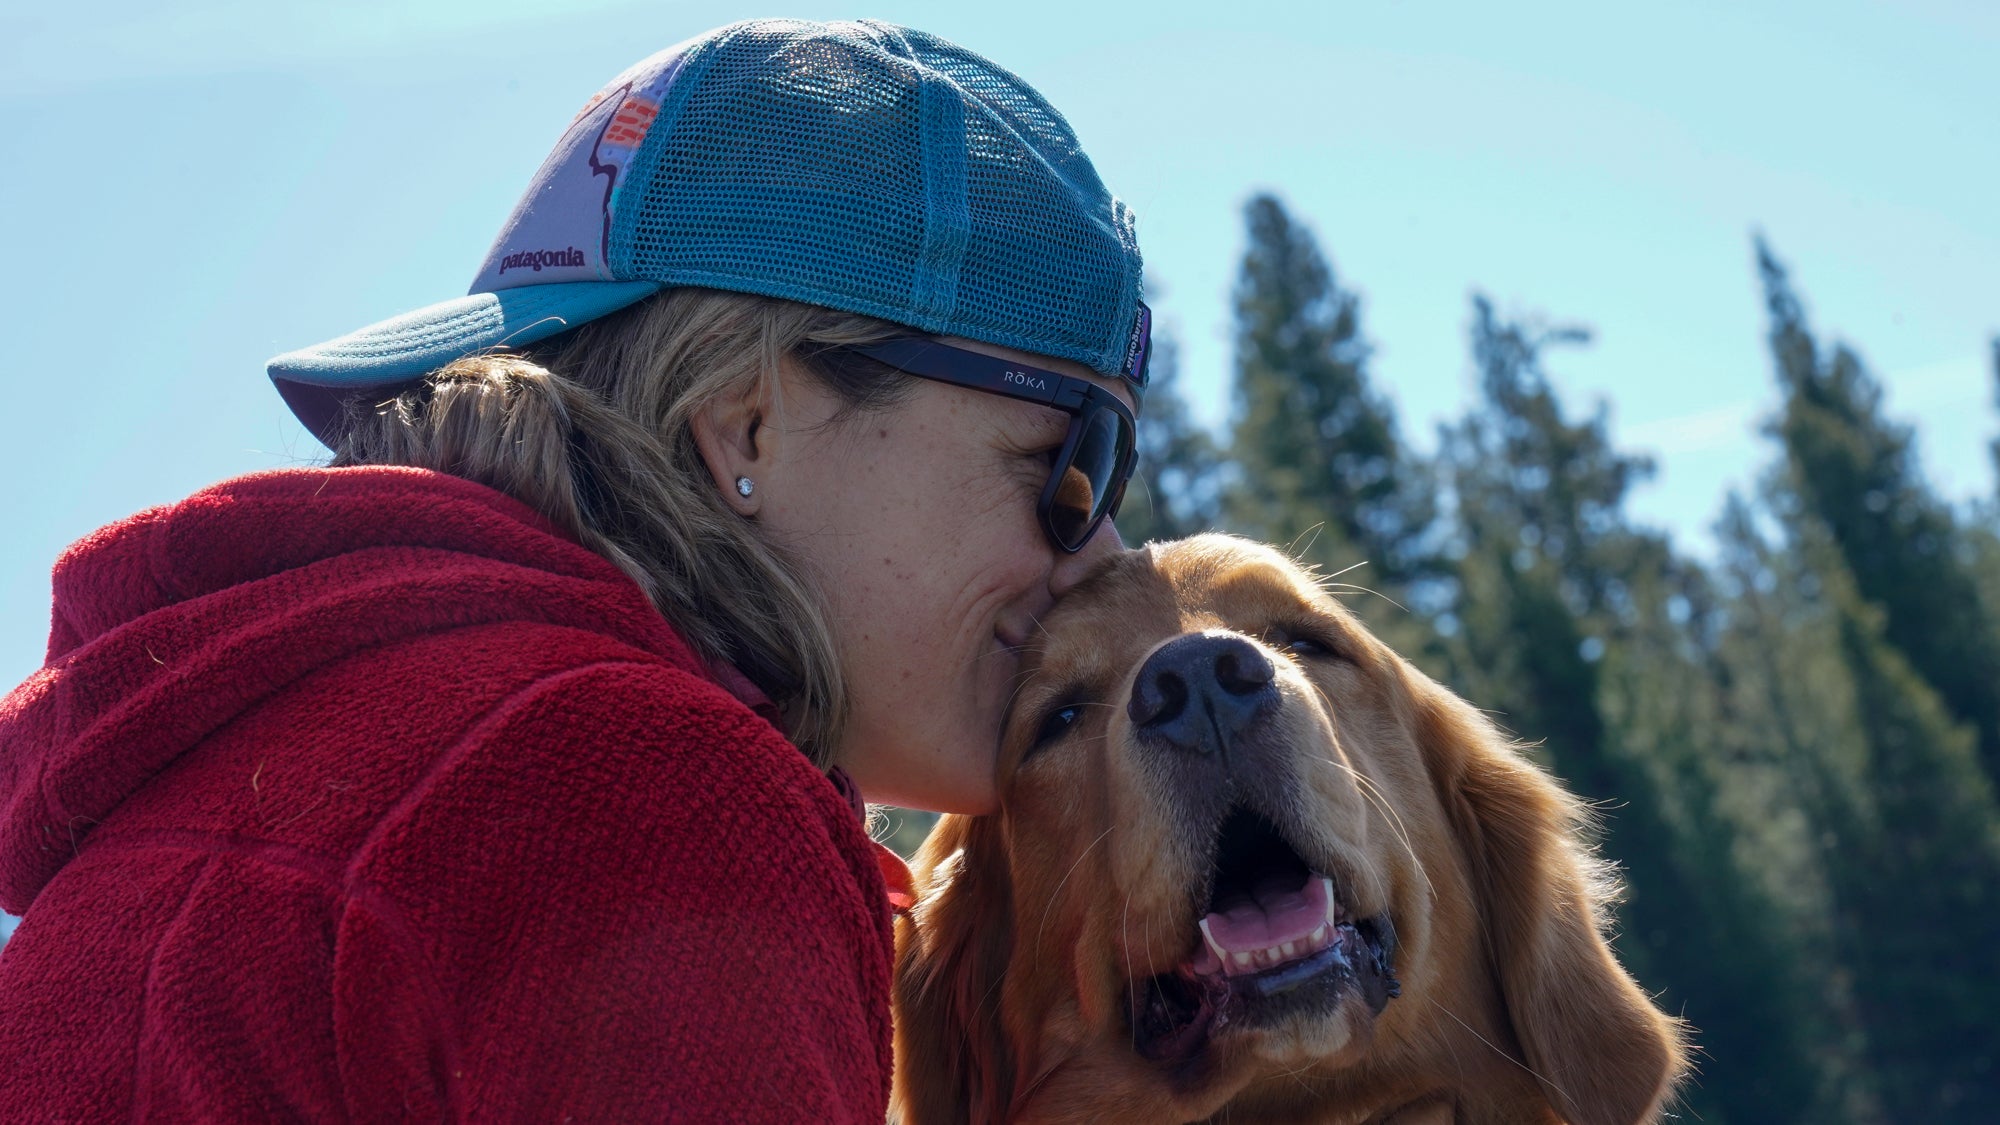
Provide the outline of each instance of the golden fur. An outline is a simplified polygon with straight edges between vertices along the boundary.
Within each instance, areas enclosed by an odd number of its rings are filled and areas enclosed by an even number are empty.
[[[1131,552],[1113,561],[1050,614],[1007,723],[999,767],[1003,811],[987,817],[944,817],[913,864],[920,901],[898,930],[896,1110],[906,1124],[1030,1122],[1572,1123],[1618,1125],[1655,1120],[1685,1062],[1680,1024],[1661,1014],[1615,960],[1602,935],[1607,884],[1579,833],[1580,807],[1473,709],[1380,644],[1290,561],[1268,548],[1213,534]],[[1135,1006],[1144,982],[1175,973],[1203,948],[1197,925],[1217,852],[1217,818],[1239,789],[1262,800],[1300,861],[1332,878],[1351,913],[1393,926],[1394,1000],[1340,992],[1323,1007],[1228,1023],[1170,1059],[1142,1055]],[[1141,666],[1168,641],[1193,633],[1245,638],[1271,661],[1276,701],[1236,743],[1228,765],[1169,758],[1142,736],[1128,707]],[[1190,788],[1183,767],[1228,770]]]

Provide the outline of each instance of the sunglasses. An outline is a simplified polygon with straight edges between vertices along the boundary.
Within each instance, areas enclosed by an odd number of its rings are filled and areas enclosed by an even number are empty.
[[[907,338],[843,349],[879,361],[910,375],[1051,406],[1072,415],[1069,428],[1037,505],[1038,519],[1052,543],[1067,553],[1079,551],[1106,518],[1115,516],[1137,460],[1135,416],[1120,398],[1092,382],[922,338]],[[1128,376],[1136,391],[1143,386],[1143,366],[1136,378]]]

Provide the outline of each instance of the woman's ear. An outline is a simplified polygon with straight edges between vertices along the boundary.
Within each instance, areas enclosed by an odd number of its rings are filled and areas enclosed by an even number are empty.
[[[695,444],[719,492],[733,509],[746,516],[756,513],[761,501],[755,490],[756,481],[767,476],[775,452],[770,441],[766,420],[770,415],[770,396],[765,380],[759,380],[743,393],[717,396],[693,412],[688,422]],[[752,482],[749,488],[741,487],[740,480]]]
[[[1528,1068],[1558,1118],[1573,1125],[1628,1125],[1654,1121],[1686,1066],[1683,1025],[1661,1013],[1615,959],[1602,933],[1609,885],[1579,834],[1580,804],[1504,741],[1482,716],[1442,687],[1413,677],[1421,745],[1470,865],[1494,975]]]
[[[897,921],[897,967],[894,990],[895,1038],[894,1119],[905,1125],[998,1125],[1006,1120],[1015,1070],[1000,1014],[999,984],[1011,952],[1011,893],[993,817],[946,816],[934,827],[913,866],[918,892],[917,907]]]

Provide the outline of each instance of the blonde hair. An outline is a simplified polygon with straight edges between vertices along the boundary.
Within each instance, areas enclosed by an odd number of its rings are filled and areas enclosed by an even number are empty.
[[[775,395],[778,365],[789,356],[843,400],[843,416],[892,407],[909,391],[909,381],[887,366],[832,350],[911,333],[886,321],[773,298],[684,287],[667,291],[522,352],[477,355],[454,362],[387,400],[350,399],[333,465],[415,465],[479,482],[523,501],[629,575],[686,641],[707,661],[733,664],[780,707],[790,736],[820,768],[828,767],[847,715],[847,692],[822,600],[802,570],[725,503],[695,443],[690,420],[708,405],[762,385]]]

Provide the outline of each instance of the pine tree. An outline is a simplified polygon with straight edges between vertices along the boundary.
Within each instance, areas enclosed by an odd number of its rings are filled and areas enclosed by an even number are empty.
[[[2000,408],[2000,335],[1996,335],[1990,342],[1990,351],[1995,382],[1994,404]],[[2000,439],[1995,439],[1989,447],[1996,471],[1996,477],[2000,479]]]
[[[1987,778],[2000,781],[2000,612],[1985,602],[1966,560],[1968,548],[1953,512],[1925,485],[1916,462],[1912,430],[1881,415],[1881,391],[1853,350],[1841,345],[1822,356],[1783,267],[1760,238],[1755,245],[1772,323],[1770,337],[1785,405],[1775,427],[1792,469],[1796,502],[1828,529],[1861,598],[1884,613],[1884,637],[1940,696],[1952,716],[1975,727]]]
[[[1828,1016],[1813,999],[1790,926],[1747,863],[1760,860],[1752,827],[1758,813],[1730,799],[1745,779],[1735,756],[1742,750],[1718,670],[1720,599],[1704,569],[1672,555],[1660,538],[1641,534],[1620,577],[1623,607],[1600,622],[1606,641],[1599,674],[1599,701],[1607,725],[1608,752],[1649,779],[1659,822],[1630,806],[1610,812],[1615,826],[1632,816],[1641,830],[1621,849],[1634,879],[1627,944],[1643,946],[1643,965],[1666,1002],[1697,1026],[1704,1049],[1698,1090],[1689,1094],[1690,1106],[1706,1120],[1741,1122],[1824,1121],[1816,1103],[1825,1084],[1814,1055]],[[1647,830],[1672,846],[1672,858],[1641,866],[1632,851],[1646,846]]]
[[[1741,829],[1737,843],[1745,868],[1757,874],[1797,978],[1816,985],[1783,1002],[1801,1031],[1794,1038],[1811,1059],[1818,1085],[1805,1119],[1886,1125],[1852,976],[1843,965],[1832,872],[1848,859],[1840,844],[1858,818],[1854,795],[1867,748],[1851,719],[1852,694],[1835,624],[1826,612],[1817,577],[1795,552],[1774,545],[1759,531],[1751,503],[1732,493],[1717,528],[1725,593],[1710,674],[1718,694],[1724,753],[1731,763],[1728,796]]]
[[[1392,408],[1371,387],[1365,370],[1369,349],[1361,335],[1358,299],[1341,288],[1310,232],[1295,222],[1274,196],[1257,195],[1245,207],[1249,239],[1235,291],[1235,417],[1232,452],[1239,474],[1224,498],[1223,512],[1231,527],[1258,538],[1291,545],[1330,574],[1367,561],[1360,580],[1376,586],[1401,584],[1418,571],[1420,537],[1432,518],[1428,491],[1411,480],[1418,474],[1401,445]]]
[[[1587,635],[1581,619],[1601,611],[1610,597],[1605,570],[1595,562],[1621,545],[1606,538],[1629,483],[1650,469],[1643,461],[1616,454],[1604,438],[1602,417],[1579,426],[1566,422],[1540,365],[1544,349],[1588,340],[1587,331],[1501,323],[1484,297],[1475,297],[1472,344],[1483,395],[1482,409],[1442,436],[1461,540],[1456,608],[1446,628],[1462,628],[1467,674],[1496,699],[1507,698],[1515,730],[1543,739],[1566,777],[1588,795],[1601,797],[1617,792],[1619,777],[1601,758],[1605,730],[1595,705],[1602,638]]]
[[[1849,986],[1874,1094],[1889,1121],[1970,1122],[2000,1121],[2000,982],[1990,969],[2000,938],[2000,807],[1994,800],[1995,732],[2000,729],[2000,629],[1978,567],[1980,536],[1931,492],[1916,469],[1912,431],[1881,416],[1881,392],[1856,353],[1841,345],[1822,355],[1782,266],[1760,240],[1756,248],[1772,323],[1771,340],[1785,405],[1771,427],[1786,455],[1766,492],[1795,557],[1801,591],[1820,619],[1821,646],[1837,658],[1841,682],[1812,700],[1844,729],[1839,736],[1799,749],[1821,856],[1829,900],[1833,953]]]
[[[1177,538],[1217,527],[1221,504],[1223,456],[1211,434],[1197,423],[1180,393],[1179,351],[1176,340],[1163,329],[1155,332],[1155,349],[1139,427],[1139,463],[1115,523],[1126,543],[1136,545],[1152,540]]]
[[[1699,642],[1689,638],[1696,604],[1713,600],[1698,569],[1673,557],[1664,539],[1631,528],[1621,512],[1625,493],[1651,466],[1610,446],[1603,411],[1580,423],[1569,422],[1540,364],[1547,347],[1587,340],[1585,331],[1502,323],[1484,298],[1475,298],[1474,353],[1481,378],[1484,408],[1445,437],[1462,536],[1461,591],[1454,604],[1460,680],[1479,705],[1499,709],[1503,724],[1536,743],[1557,775],[1604,811],[1606,854],[1621,865],[1628,885],[1618,946],[1636,973],[1699,1028],[1706,1055],[1701,1083],[1688,1094],[1689,1105],[1706,1120],[1807,1121],[1818,1079],[1802,1047],[1792,998],[1803,992],[1759,888],[1739,867],[1715,761],[1708,757],[1718,727]]]
[[[1799,564],[1799,583],[1821,619],[1822,646],[1838,659],[1841,683],[1815,693],[1813,705],[1834,715],[1844,734],[1800,750],[1814,799],[1807,805],[1820,841],[1830,909],[1833,954],[1849,984],[1874,1094],[1889,1121],[1980,1122],[2000,1121],[2000,982],[1990,968],[2000,939],[2000,807],[1994,800],[1995,734],[2000,728],[2000,630],[1978,568],[1980,537],[1927,488],[1916,468],[1912,430],[1881,417],[1881,392],[1856,353],[1843,345],[1821,354],[1782,266],[1760,240],[1757,247],[1784,405],[1771,427],[1786,455],[1767,492]]]
[[[1838,626],[1839,650],[1852,679],[1852,719],[1867,748],[1855,796],[1833,809],[1845,822],[1827,825],[1840,852],[1829,866],[1836,909],[1838,954],[1850,973],[1882,1102],[1893,1121],[1989,1123],[2000,1119],[2000,978],[1993,971],[1995,949],[2000,947],[2000,807],[1976,756],[1974,731],[1954,722],[1944,703],[1889,640],[1882,612],[1864,601],[1837,557],[1819,564]]]

